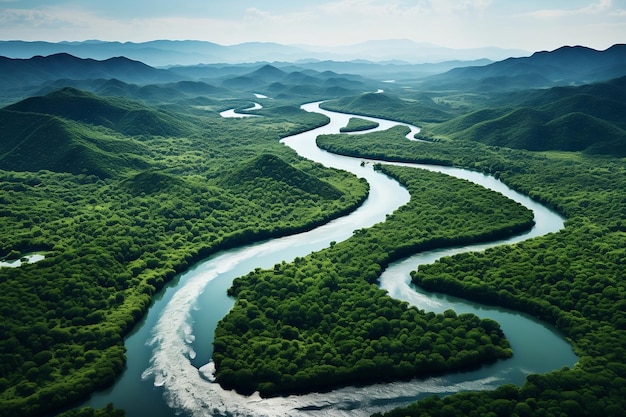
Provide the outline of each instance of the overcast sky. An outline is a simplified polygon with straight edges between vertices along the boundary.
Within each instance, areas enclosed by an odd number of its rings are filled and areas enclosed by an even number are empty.
[[[286,44],[347,45],[369,40],[388,39],[405,39],[455,48],[469,48],[487,46],[524,49],[530,51],[554,49],[564,45],[583,45],[603,50],[616,43],[626,43],[626,0],[331,0],[182,0],[169,2],[157,0],[0,0],[0,40],[81,41],[91,39],[138,42],[159,39],[183,40],[187,39],[204,40],[226,45],[252,41],[275,42]]]

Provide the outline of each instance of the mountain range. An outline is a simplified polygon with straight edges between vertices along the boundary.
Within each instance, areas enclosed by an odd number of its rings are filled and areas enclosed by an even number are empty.
[[[591,154],[606,154],[621,157],[626,157],[626,122],[624,118],[626,111],[626,76],[613,80],[581,86],[556,87],[528,92],[511,93],[495,101],[497,105],[466,114],[432,127],[432,133],[458,139],[472,140],[490,145],[536,151],[554,150],[569,151],[581,151]]]
[[[452,60],[473,60],[485,58],[492,60],[498,60],[513,56],[526,56],[528,52],[520,50],[495,48],[453,49],[430,44],[424,44],[402,39],[392,39],[363,42],[358,44],[335,47],[322,47],[307,45],[287,45],[264,42],[250,42],[227,46],[210,42],[187,40],[183,41],[159,40],[139,43],[127,42],[107,42],[94,40],[82,42],[63,42],[55,43],[39,41],[35,42],[17,41],[0,41],[0,55],[13,58],[29,58],[39,55],[45,56],[65,52],[78,57],[103,60],[121,55],[153,66],[162,67],[174,65],[190,65],[224,63],[269,62],[282,61],[289,62],[326,60],[343,61],[358,60],[379,61],[397,61],[394,63],[435,63]]]
[[[294,102],[344,96],[340,104],[373,114],[388,108],[403,109],[406,113],[397,117],[411,121],[440,123],[432,129],[434,134],[480,141],[493,145],[536,150],[550,149],[619,154],[626,146],[626,125],[622,122],[626,109],[626,78],[616,78],[626,76],[626,45],[615,45],[604,52],[582,47],[565,47],[549,52],[539,52],[524,58],[511,58],[490,64],[460,67],[424,79],[423,86],[435,90],[455,87],[463,91],[502,91],[492,97],[487,108],[455,118],[453,112],[433,100],[426,91],[412,97],[409,104],[395,95],[374,93],[383,83],[362,76],[323,69],[322,62],[309,63],[319,69],[308,68],[307,63],[212,65],[159,69],[125,57],[118,57],[101,60],[77,57],[64,53],[25,59],[0,57],[0,99],[7,101],[9,97],[21,97],[0,110],[3,131],[0,137],[0,162],[4,169],[29,170],[47,169],[65,172],[86,173],[104,177],[115,175],[116,171],[146,167],[147,148],[139,141],[119,138],[146,135],[180,136],[190,133],[190,124],[162,108],[151,107],[147,104],[182,104],[188,113],[200,105],[225,106],[223,99],[236,99],[235,106],[257,94]],[[326,61],[330,68],[357,67],[366,63],[341,63]],[[388,83],[383,85],[402,92],[403,84]],[[598,83],[576,87],[570,86],[593,82]],[[568,87],[553,87],[562,84]]]
[[[261,93],[275,97],[332,97],[348,94],[356,94],[376,88],[377,83],[358,75],[340,74],[328,70],[321,72],[290,64],[281,69],[269,64],[230,66],[215,68],[178,67],[169,69],[157,69],[140,62],[123,57],[111,58],[101,61],[75,57],[65,53],[43,57],[39,56],[28,59],[0,58],[0,95],[9,103],[13,97],[18,100],[33,95],[42,95],[67,86],[91,91],[100,95],[124,97],[152,102],[173,101],[201,96],[235,97],[243,92],[250,94]]]
[[[510,58],[483,66],[454,68],[444,73],[432,76],[424,81],[423,88],[442,90],[454,88],[473,89],[477,91],[512,90],[517,89],[542,88],[560,85],[577,85],[616,78],[626,74],[626,44],[617,44],[603,51],[600,51],[582,46],[568,47],[562,47],[553,51],[545,51],[537,52],[528,57]]]
[[[145,85],[164,82],[179,81],[182,77],[163,69],[156,69],[141,62],[122,57],[109,58],[101,61],[88,58],[82,59],[66,53],[59,53],[54,55],[44,56],[36,56],[29,59],[13,59],[5,57],[0,57],[0,89],[18,86],[22,88],[26,86],[39,85],[49,81],[61,79],[83,80],[90,79],[118,79],[123,81]]]

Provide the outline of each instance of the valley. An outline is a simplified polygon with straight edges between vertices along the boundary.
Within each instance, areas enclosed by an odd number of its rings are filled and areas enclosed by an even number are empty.
[[[397,180],[407,198],[381,214],[379,220],[350,229],[342,239],[326,240],[310,254],[298,254],[233,275],[221,289],[233,297],[209,340],[217,367],[215,387],[273,398],[352,386],[435,376],[497,362],[517,355],[496,321],[450,311],[435,313],[397,301],[378,287],[381,274],[390,264],[416,252],[505,238],[533,227],[533,213],[499,194],[431,172],[381,164],[385,161],[453,166],[489,174],[567,218],[562,228],[526,241],[444,258],[431,265],[413,266],[412,281],[419,288],[525,313],[554,327],[569,340],[578,360],[504,385],[446,396],[427,397],[402,409],[372,409],[392,415],[462,415],[469,407],[478,414],[570,413],[612,415],[623,408],[623,285],[625,177],[624,158],[623,82],[613,65],[600,72],[607,78],[588,81],[582,67],[574,86],[545,86],[545,77],[527,77],[524,85],[502,81],[497,89],[474,90],[462,80],[493,82],[495,64],[418,80],[384,83],[361,75],[261,64],[254,68],[221,68],[219,75],[209,75],[215,68],[197,68],[193,78],[130,61],[102,62],[62,55],[65,66],[50,66],[43,56],[28,64],[43,65],[47,73],[10,70],[11,82],[2,85],[0,152],[1,256],[45,252],[45,259],[15,268],[0,268],[2,323],[0,390],[1,415],[37,415],[71,408],[60,415],[121,415],[115,404],[97,409],[70,409],[95,391],[112,386],[132,364],[127,362],[125,341],[150,314],[153,304],[184,280],[182,273],[198,261],[242,246],[315,230],[358,213],[364,206],[398,197],[375,197],[373,187],[357,175],[312,161],[283,144],[281,139],[327,125],[330,117],[301,110],[301,103],[324,99],[323,108],[352,113],[316,139],[321,149],[354,158],[358,169]],[[546,59],[570,60],[572,49],[534,56],[542,66]],[[219,113],[228,109],[261,117],[223,119]],[[369,115],[399,121],[399,127],[365,121]],[[114,78],[120,67],[126,70],[126,79]],[[337,134],[347,126],[359,134]],[[195,327],[196,335],[214,330]],[[50,68],[65,68],[55,75]]]

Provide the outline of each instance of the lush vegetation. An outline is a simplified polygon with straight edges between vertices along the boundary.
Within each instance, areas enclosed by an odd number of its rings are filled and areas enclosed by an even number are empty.
[[[626,123],[623,116],[626,112],[626,77],[597,84],[574,87],[562,87],[530,93],[506,94],[506,104],[503,97],[493,101],[493,105],[501,106],[481,109],[432,127],[431,133],[457,139],[469,139],[496,146],[533,150],[583,151],[590,154],[610,154],[622,157],[626,156]]]
[[[145,312],[155,291],[197,259],[224,248],[310,228],[357,207],[367,195],[367,184],[347,173],[327,169],[300,158],[278,141],[282,136],[325,123],[325,118],[298,110],[281,117],[265,117],[254,120],[221,120],[216,113],[190,113],[177,119],[190,134],[176,137],[144,135],[130,137],[112,128],[84,122],[94,99],[100,109],[118,102],[64,89],[56,95],[61,106],[68,97],[83,101],[64,117],[27,111],[29,102],[14,106],[25,111],[1,110],[17,119],[52,120],[90,133],[90,144],[63,130],[57,133],[65,145],[58,147],[58,154],[70,159],[78,145],[119,159],[91,158],[89,174],[63,169],[74,164],[58,165],[55,155],[20,155],[20,171],[0,171],[0,256],[13,257],[35,251],[46,253],[45,260],[15,268],[0,268],[0,335],[0,416],[36,415],[66,405],[113,381],[125,366],[123,337]],[[36,139],[31,148],[48,146],[45,134],[37,134],[47,126],[35,123],[20,125],[23,138]],[[140,166],[114,163],[136,149],[142,150]],[[263,188],[253,187],[250,175],[254,175]],[[39,160],[36,172],[25,169]]]
[[[470,315],[457,315],[451,311],[438,315],[422,311],[391,298],[376,285],[380,272],[391,262],[417,251],[507,236],[532,226],[532,213],[520,205],[482,187],[440,174],[408,168],[381,166],[384,171],[406,185],[413,197],[409,204],[400,208],[384,222],[369,229],[359,230],[348,240],[289,264],[278,264],[271,270],[258,269],[235,281],[230,293],[238,298],[235,307],[218,325],[214,341],[217,382],[246,394],[257,390],[266,396],[322,390],[348,384],[386,381],[471,367],[508,357],[511,353],[497,323]]]
[[[407,408],[390,412],[390,416],[431,415],[621,415],[626,407],[625,399],[626,368],[623,349],[625,344],[626,308],[623,301],[626,294],[623,278],[626,255],[626,201],[622,193],[626,186],[626,170],[623,159],[588,155],[581,153],[534,153],[504,148],[490,147],[467,141],[443,141],[436,144],[410,142],[403,139],[403,131],[392,130],[385,133],[351,137],[349,141],[337,136],[327,136],[317,140],[322,147],[347,154],[411,161],[424,161],[462,166],[493,173],[515,188],[558,209],[569,218],[562,232],[518,244],[443,259],[433,265],[423,266],[413,276],[415,284],[431,290],[455,294],[481,302],[500,305],[528,312],[554,325],[571,339],[580,361],[573,369],[565,369],[544,375],[530,375],[522,387],[506,386],[492,392],[466,393],[420,401]],[[611,149],[619,156],[621,149]]]
[[[349,119],[348,124],[344,127],[340,128],[340,132],[354,132],[367,130],[375,128],[380,125],[376,122],[371,121],[361,118],[353,117]]]
[[[125,415],[124,411],[115,409],[110,402],[104,409],[95,409],[87,407],[82,408],[78,409],[73,409],[59,414],[55,417],[124,417]]]
[[[201,82],[139,87],[114,80],[74,80],[99,96],[68,88],[0,110],[0,256],[14,258],[33,251],[46,253],[46,260],[16,268],[0,268],[0,416],[40,415],[64,406],[113,381],[124,366],[123,336],[133,327],[164,283],[197,259],[233,245],[310,228],[357,206],[366,197],[367,185],[349,175],[302,160],[277,142],[280,137],[325,123],[324,117],[299,111],[297,100],[352,94],[370,88],[362,79],[330,73],[285,72],[268,67],[224,80],[220,88]],[[365,157],[456,165],[495,174],[513,187],[559,210],[569,218],[562,232],[508,247],[444,259],[413,274],[416,285],[529,312],[557,326],[572,342],[581,361],[573,368],[529,377],[522,387],[505,386],[491,392],[461,393],[443,398],[431,397],[390,415],[621,415],[626,407],[624,260],[626,256],[626,169],[624,163],[624,79],[588,86],[491,95],[488,83],[471,93],[439,91],[435,93],[364,94],[326,103],[324,107],[393,119],[424,126],[423,136],[440,140],[437,144],[407,142],[405,127],[356,137],[329,136],[318,139],[321,145],[336,152]],[[214,341],[219,380],[224,386],[271,395],[436,373],[474,366],[512,354],[496,323],[449,311],[437,316],[394,301],[375,286],[381,270],[396,258],[430,247],[490,239],[531,226],[527,211],[498,196],[462,182],[419,171],[379,167],[403,182],[417,198],[381,223],[327,249],[270,270],[258,270],[236,280],[231,292],[239,301],[220,324]],[[215,113],[226,108],[249,108],[250,90],[272,95],[254,120],[220,120]],[[115,416],[121,413],[111,408],[67,411],[68,416]],[[145,104],[119,99],[103,99],[101,95],[140,98]],[[564,150],[585,152],[533,152],[511,148]],[[248,89],[245,101],[232,88]],[[509,81],[524,85],[527,78]]]
[[[383,93],[366,93],[358,96],[350,96],[329,102],[322,103],[321,107],[325,109],[348,112],[353,112],[367,116],[386,118],[416,125],[426,122],[441,122],[450,119],[454,114],[448,106],[442,105],[435,102],[432,98],[427,95],[422,95],[409,99],[403,99],[391,94]]]

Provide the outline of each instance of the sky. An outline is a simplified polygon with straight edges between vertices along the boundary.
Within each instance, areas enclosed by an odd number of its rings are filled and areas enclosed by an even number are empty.
[[[564,45],[582,45],[602,50],[616,43],[626,43],[626,0],[339,0],[187,0],[171,1],[149,0],[0,0],[0,40],[82,41],[95,39],[107,41],[138,42],[160,39],[183,40],[203,40],[225,45],[256,41],[327,46],[349,45],[369,40],[402,39],[454,48],[471,48],[491,46],[532,51],[555,49]]]

